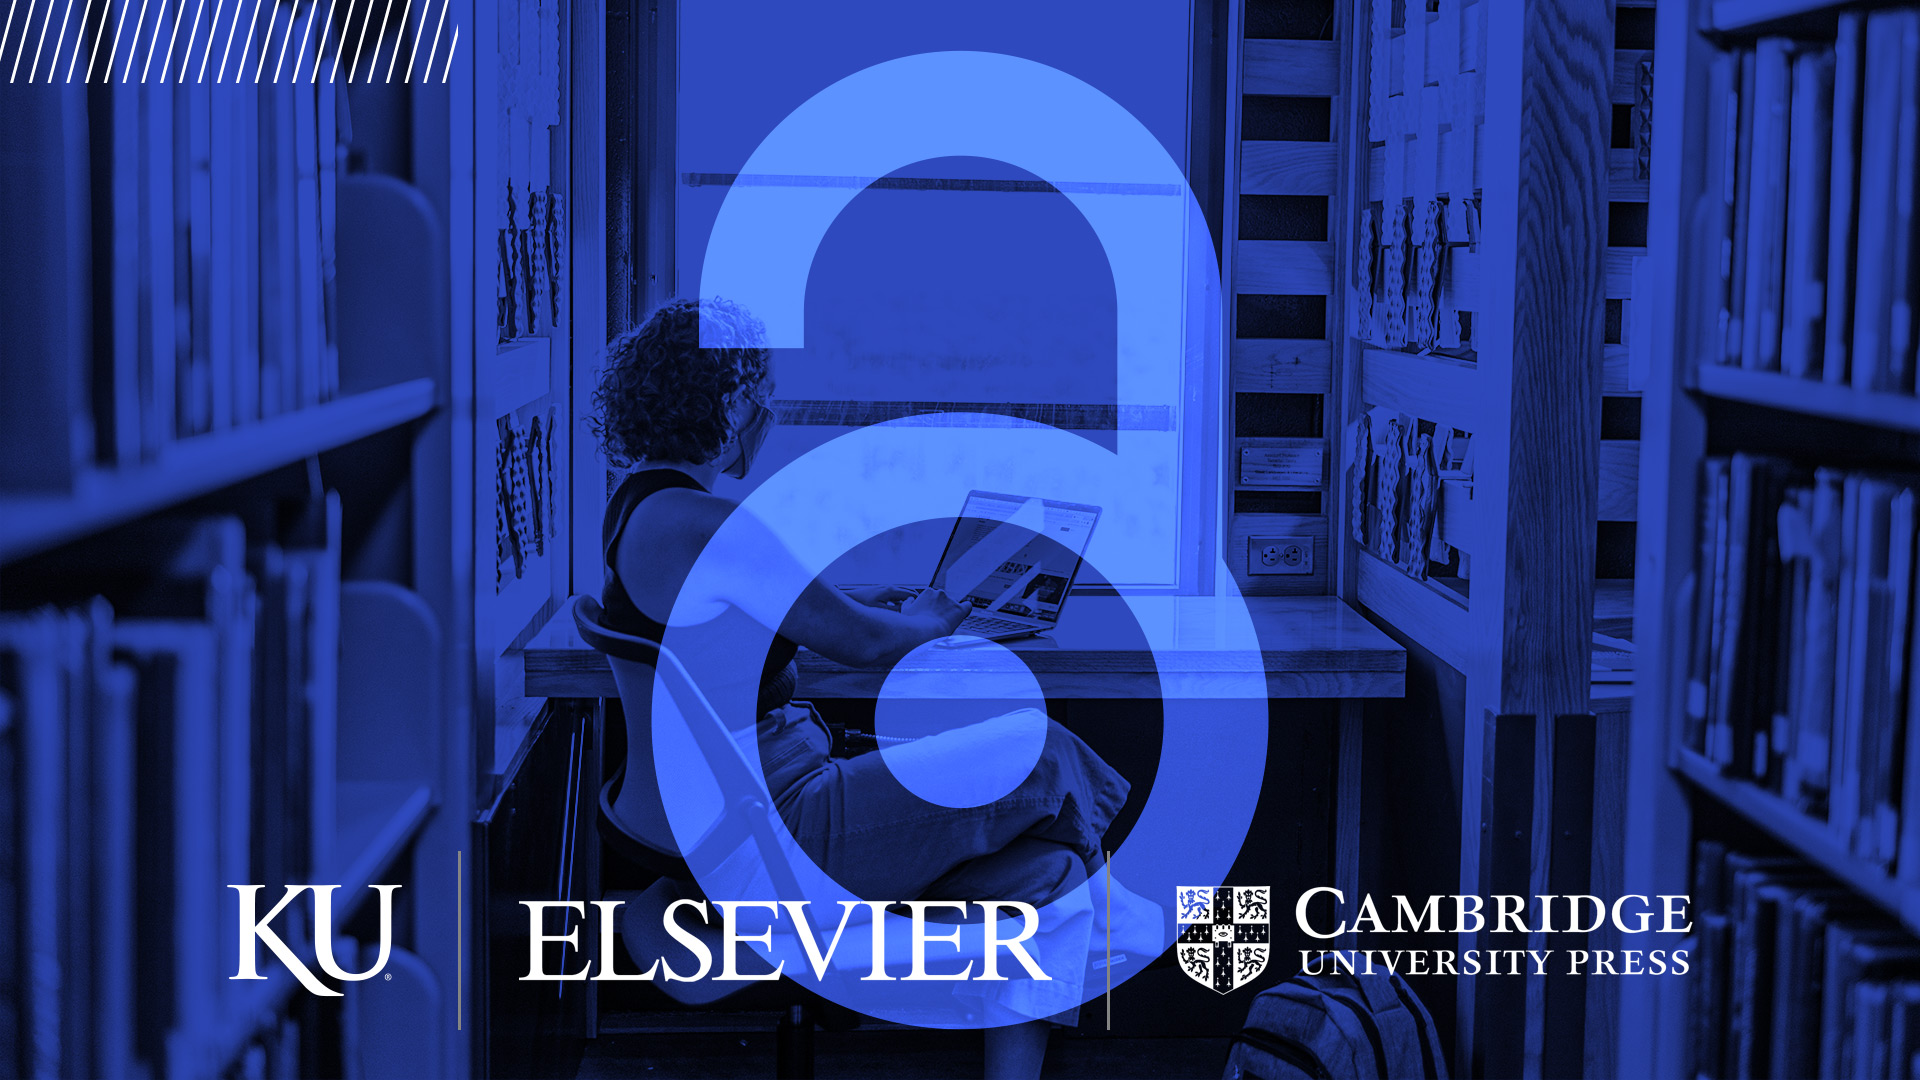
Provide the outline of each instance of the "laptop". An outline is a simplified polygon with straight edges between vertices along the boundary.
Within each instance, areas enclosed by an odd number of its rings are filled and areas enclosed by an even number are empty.
[[[974,608],[954,633],[1000,642],[1035,635],[1053,629],[1076,578],[1101,507],[975,490],[968,494],[928,587],[944,590],[951,599]]]

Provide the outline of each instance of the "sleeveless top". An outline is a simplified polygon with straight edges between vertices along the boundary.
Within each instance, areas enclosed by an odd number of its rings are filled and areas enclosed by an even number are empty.
[[[658,642],[664,640],[666,627],[640,610],[633,602],[617,572],[616,557],[619,541],[633,512],[643,500],[664,489],[681,488],[705,491],[704,487],[684,473],[671,469],[653,469],[633,472],[621,481],[610,499],[603,520],[603,552],[606,572],[601,601],[604,618],[610,629]],[[776,633],[761,670],[757,698],[758,713],[763,715],[790,702],[797,685],[797,644]],[[751,617],[732,607],[719,619]]]

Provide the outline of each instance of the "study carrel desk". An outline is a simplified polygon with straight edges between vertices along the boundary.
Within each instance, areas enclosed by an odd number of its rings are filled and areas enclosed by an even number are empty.
[[[1321,801],[1319,813],[1332,818],[1333,883],[1351,897],[1358,895],[1361,842],[1361,723],[1363,699],[1405,696],[1406,650],[1336,597],[1253,597],[1245,601],[1259,644],[1270,699],[1317,699],[1337,701],[1338,732],[1333,764],[1334,802],[1330,815]],[[1210,675],[1229,663],[1215,648],[1217,602],[1209,598],[1136,597],[1137,615],[1120,597],[1079,595],[1068,604],[1060,626],[1048,635],[1004,643],[1032,672],[1049,701],[1094,703],[1139,699],[1208,697]],[[618,698],[607,659],[583,644],[565,608],[524,647],[524,695],[529,698],[574,699]],[[846,667],[803,649],[799,652],[800,696],[817,701],[875,699],[888,672]],[[1172,646],[1155,661],[1133,621],[1170,620]],[[1299,752],[1301,746],[1276,730],[1281,741],[1270,742],[1269,765]],[[1325,787],[1317,782],[1288,796],[1311,802],[1324,800]],[[1159,1010],[1169,1002],[1151,992],[1133,1006]],[[1186,1024],[1174,1010],[1159,1026]],[[586,808],[597,785],[580,785]],[[592,844],[581,856],[597,864]],[[598,889],[595,871],[587,888]]]
[[[1134,598],[1135,611],[1128,611],[1128,601],[1116,596],[1075,596],[1058,627],[1047,635],[1004,643],[1031,669],[1049,698],[1109,699],[1204,696],[1208,673],[1222,670],[1228,659],[1217,652],[1212,598],[1162,597]],[[1252,597],[1244,600],[1260,644],[1269,698],[1353,699],[1404,696],[1406,651],[1338,598],[1322,597]],[[524,648],[526,697],[609,698],[619,695],[605,657],[584,645],[564,610]],[[804,649],[798,655],[802,696],[813,699],[873,698],[877,694],[887,672],[846,667]],[[1173,645],[1156,664],[1134,626],[1137,618],[1171,620]]]

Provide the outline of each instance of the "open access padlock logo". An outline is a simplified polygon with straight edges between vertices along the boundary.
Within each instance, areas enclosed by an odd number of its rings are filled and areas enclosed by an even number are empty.
[[[795,556],[764,567],[756,619],[731,620],[737,631],[716,663],[766,655],[775,626],[811,580],[856,544],[904,525],[948,518],[974,488],[1099,505],[1105,510],[1086,557],[1112,580],[1144,580],[1140,568],[1170,565],[1197,537],[1164,538],[1164,523],[1180,519],[1172,477],[1192,465],[1202,416],[1214,403],[1186,371],[1219,372],[1218,271],[1206,222],[1178,166],[1139,120],[1099,90],[1052,67],[1000,53],[942,52],[904,57],[862,70],[821,91],[785,118],[754,151],[721,208],[707,248],[699,292],[736,301],[764,321],[772,348],[802,346],[806,282],[815,252],[831,224],[864,185],[753,178],[877,178],[928,158],[967,156],[1007,162],[1052,183],[1086,217],[1109,259],[1117,297],[1117,405],[1172,408],[1176,431],[1118,430],[1113,451],[1058,428],[997,418],[977,426],[873,425],[831,440],[762,481],[705,551],[724,550],[752,530],[769,530]],[[1162,755],[1145,806],[1112,862],[1114,879],[1142,898],[1168,898],[1184,882],[1223,880],[1245,839],[1262,783],[1269,721],[1259,642],[1228,570],[1219,565],[1217,598],[1122,593],[1156,660],[1164,721]],[[720,808],[746,793],[720,791],[665,686],[656,681],[652,722],[658,783],[677,841],[704,892],[712,901],[808,901],[816,922],[833,927],[843,902],[862,899],[812,862],[776,818],[780,854],[793,871],[771,874],[755,846],[698,845]],[[871,1016],[930,1027],[981,1027],[1025,1018],[980,1007],[981,984],[868,979],[864,969],[816,980],[803,952],[776,933],[754,947],[818,993]],[[1040,935],[1084,943],[1070,967],[1002,998],[1027,1016],[1048,1016],[1104,993],[1089,882],[1042,908]],[[731,728],[751,732],[755,711],[753,679],[717,679],[711,703]],[[664,643],[695,666],[688,626],[712,624],[713,614],[676,607]],[[680,596],[725,596],[721,560],[701,557]],[[875,938],[890,952],[909,939],[905,919],[887,913]],[[1171,946],[1175,930],[1167,919],[1155,953]],[[1194,625],[1207,628],[1200,652],[1189,642]],[[997,682],[971,695],[984,699],[999,699]]]

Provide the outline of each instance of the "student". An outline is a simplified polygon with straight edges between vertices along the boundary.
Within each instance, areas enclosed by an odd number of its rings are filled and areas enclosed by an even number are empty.
[[[775,560],[795,560],[764,527],[715,533],[737,506],[710,492],[719,473],[745,478],[772,422],[770,357],[761,324],[743,309],[724,300],[682,300],[658,309],[641,327],[612,341],[595,396],[595,428],[609,462],[630,468],[608,504],[602,533],[607,569],[602,604],[611,629],[660,641],[672,616],[676,647],[712,701],[721,699],[727,687],[757,695],[756,741],[771,795],[801,849],[846,888],[866,898],[1023,901],[1041,906],[1081,885],[1099,865],[1102,835],[1125,802],[1129,785],[1076,736],[1047,719],[1044,747],[1032,772],[1009,794],[984,806],[946,808],[906,790],[878,753],[843,759],[829,757],[829,734],[804,709],[793,707],[798,645],[846,665],[887,665],[921,644],[953,633],[968,610],[940,592],[878,587],[851,594],[815,579],[788,610],[768,596],[764,583]],[[1044,988],[1055,995],[1054,1007],[1034,1011],[1035,1001],[985,1002],[986,1015],[1023,1022],[987,1029],[987,1076],[1038,1076],[1049,1029],[1042,1017],[1060,1013],[1058,994],[1079,995],[1077,970],[1058,987],[1032,982],[1005,985]],[[613,810],[625,827],[660,848],[677,850],[657,786],[650,733],[629,728],[627,777]],[[993,721],[920,740],[916,754],[956,748],[954,768],[993,748]],[[1164,946],[1159,909],[1115,887],[1115,924],[1128,920],[1132,937]],[[740,640],[741,619],[779,630],[765,663],[732,657],[720,643]],[[702,555],[718,572],[699,576],[705,595],[681,595],[691,567]],[[1104,893],[1082,931],[1105,935]],[[709,342],[718,334],[731,347],[699,348],[703,316]]]

